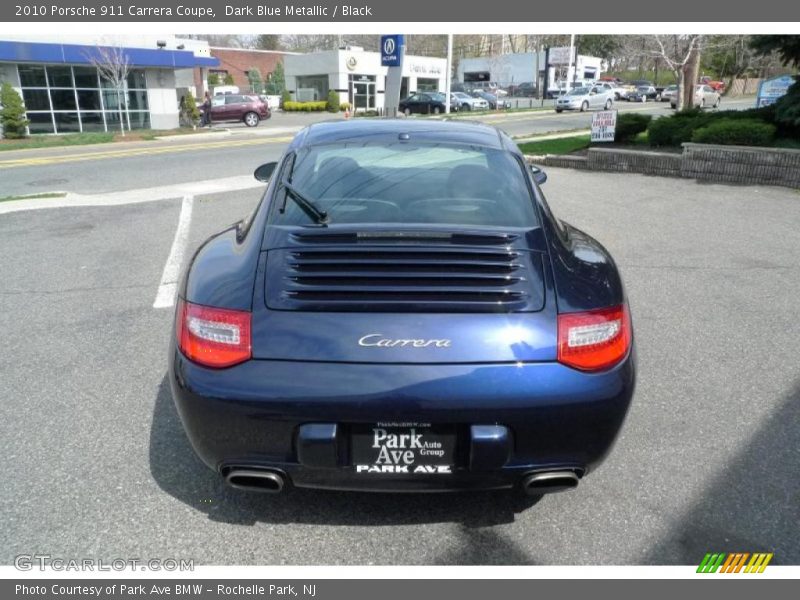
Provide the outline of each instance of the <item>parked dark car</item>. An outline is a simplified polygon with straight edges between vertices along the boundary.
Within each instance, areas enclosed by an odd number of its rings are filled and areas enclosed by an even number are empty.
[[[640,86],[627,93],[627,100],[631,102],[661,101],[661,92],[653,86]]]
[[[627,413],[635,385],[633,334],[623,283],[611,255],[597,240],[554,217],[539,187],[546,179],[542,171],[528,165],[515,142],[501,130],[476,122],[359,119],[315,124],[299,132],[278,162],[261,165],[254,174],[268,183],[261,202],[249,217],[208,239],[194,255],[180,283],[167,373],[180,418],[197,455],[232,487],[277,493],[287,486],[380,491],[432,491],[518,488],[533,496],[574,488],[608,453]]]
[[[400,101],[399,106],[399,110],[407,115],[414,113],[425,114],[439,114],[445,112],[445,95],[440,92],[417,92]],[[455,99],[451,99],[451,111],[457,111],[459,105]]]
[[[513,84],[508,87],[508,92],[509,96],[520,97],[537,97],[537,90],[536,85],[532,82],[523,82],[519,84]]]
[[[261,120],[270,119],[271,113],[268,104],[259,97],[255,96],[236,94],[225,94],[212,97],[211,115],[211,122],[227,122],[240,121],[249,127],[257,126]]]

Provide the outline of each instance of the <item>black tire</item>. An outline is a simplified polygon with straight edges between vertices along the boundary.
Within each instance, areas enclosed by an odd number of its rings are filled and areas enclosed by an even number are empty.
[[[471,111],[472,109],[471,105],[467,103],[465,103],[461,105],[462,110]]]
[[[403,110],[403,112],[407,117],[411,115],[412,113],[411,109],[409,107],[405,107]]]
[[[244,124],[249,127],[254,127],[258,125],[260,121],[260,118],[258,114],[254,112],[249,112],[244,115],[243,120]]]
[[[437,115],[441,113],[441,110],[439,106],[434,106],[433,109],[433,114],[435,114]]]
[[[586,101],[584,101],[581,105],[580,110],[581,112],[585,112],[589,107],[589,103]]]
[[[563,111],[563,109],[556,108],[555,111],[558,113],[562,113]]]
[[[605,106],[605,110],[610,110],[612,107],[613,103],[611,99],[608,99],[606,102]]]
[[[662,96],[661,93],[657,93],[655,99],[655,101],[660,102],[662,100]]]

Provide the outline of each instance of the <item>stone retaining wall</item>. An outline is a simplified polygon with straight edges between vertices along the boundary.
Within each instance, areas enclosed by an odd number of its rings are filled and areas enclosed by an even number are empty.
[[[800,189],[800,150],[736,146],[725,146],[685,143],[682,154],[605,148],[590,148],[586,156],[548,155],[541,157],[528,157],[531,161],[545,166],[564,167],[603,171],[640,173],[649,175],[693,178],[704,181],[757,185],[774,185]]]

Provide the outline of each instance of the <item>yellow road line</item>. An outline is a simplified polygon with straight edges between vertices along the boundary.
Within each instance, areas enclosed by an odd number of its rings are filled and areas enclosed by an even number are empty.
[[[284,136],[233,141],[228,140],[211,142],[203,144],[185,144],[161,147],[154,147],[73,154],[45,157],[4,160],[0,160],[0,169],[6,169],[18,167],[35,166],[106,159],[196,151],[209,150],[224,148],[288,142],[292,140],[293,136]]]

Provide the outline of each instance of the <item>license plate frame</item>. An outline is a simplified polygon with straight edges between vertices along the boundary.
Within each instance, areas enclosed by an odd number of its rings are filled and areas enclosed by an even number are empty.
[[[417,475],[443,475],[452,474],[457,460],[458,436],[457,428],[452,425],[434,425],[427,423],[386,423],[354,425],[350,428],[350,463],[356,474],[368,476]]]

